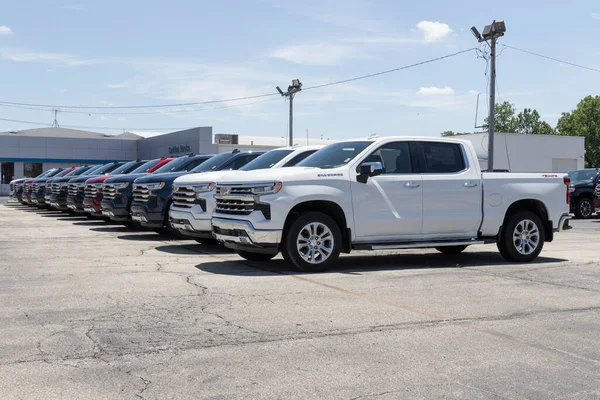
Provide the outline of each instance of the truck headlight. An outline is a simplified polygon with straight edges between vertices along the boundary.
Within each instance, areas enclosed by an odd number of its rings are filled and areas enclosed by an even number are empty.
[[[194,189],[196,199],[198,199],[203,198],[202,194],[213,191],[215,187],[215,183],[210,182],[212,183],[201,184],[196,186],[194,186],[193,191]]]
[[[156,190],[158,190],[164,188],[165,184],[165,182],[161,182],[159,183],[153,183],[147,184],[145,185],[147,189],[151,191]]]
[[[278,192],[279,192],[282,187],[282,183],[280,182],[272,182],[274,183],[266,184],[263,186],[256,186],[252,188],[252,193],[258,195],[274,194]]]
[[[128,187],[129,186],[129,182],[122,182],[118,183],[115,183],[113,184],[114,188],[118,190],[120,189],[124,189]]]

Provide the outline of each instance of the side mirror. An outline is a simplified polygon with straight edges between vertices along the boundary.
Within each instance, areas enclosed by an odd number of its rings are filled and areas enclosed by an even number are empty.
[[[382,174],[383,172],[383,167],[381,162],[366,162],[362,164],[361,164],[359,172],[360,170],[360,175],[372,176],[376,176]]]

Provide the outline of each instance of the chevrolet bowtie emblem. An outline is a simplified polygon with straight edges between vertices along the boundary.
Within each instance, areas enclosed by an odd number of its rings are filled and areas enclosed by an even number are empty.
[[[228,193],[229,191],[229,189],[224,187],[221,187],[220,190],[219,194],[220,193],[222,195],[224,195]]]

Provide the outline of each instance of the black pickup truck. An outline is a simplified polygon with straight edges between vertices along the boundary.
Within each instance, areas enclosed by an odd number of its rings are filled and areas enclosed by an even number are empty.
[[[594,194],[596,186],[600,183],[600,168],[593,169],[587,169],[572,171],[568,175],[571,180],[570,187],[570,194],[571,198],[570,205],[570,211],[575,214],[576,218],[589,218],[594,212]]]

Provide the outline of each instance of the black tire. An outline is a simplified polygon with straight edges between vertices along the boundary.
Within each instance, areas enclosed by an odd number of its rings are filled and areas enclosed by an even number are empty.
[[[455,246],[450,246],[436,247],[435,249],[441,253],[450,255],[453,254],[458,254],[464,251],[468,246],[466,245],[457,245]]]
[[[585,219],[591,217],[593,213],[593,204],[591,199],[589,198],[583,198],[578,201],[577,206],[575,210],[575,214],[576,218],[581,219]]]
[[[217,245],[217,243],[216,239],[212,238],[196,238],[195,241],[203,245],[212,246]]]
[[[536,259],[542,250],[545,240],[545,231],[541,220],[538,215],[530,211],[521,211],[510,217],[504,227],[497,245],[498,249],[503,257],[507,260],[513,262],[530,262]],[[525,239],[520,239],[514,235],[518,233],[517,225],[522,224],[527,225],[527,232],[532,233]],[[523,244],[526,239],[530,243],[538,243],[533,251],[529,252],[533,246],[527,243]],[[524,246],[519,250],[520,245]]]
[[[289,224],[289,226],[284,233],[284,237],[282,243],[282,254],[285,260],[301,270],[307,272],[321,272],[327,269],[336,263],[342,247],[342,237],[340,228],[336,222],[332,218],[325,214],[318,212],[307,212],[299,216]],[[305,260],[298,249],[297,242],[299,236],[306,226],[312,223],[316,223],[321,224],[327,227],[331,233],[332,238],[326,241],[331,244],[331,251],[328,257],[324,261],[314,264]],[[308,243],[306,249],[309,251]],[[321,241],[316,243],[320,245]],[[323,244],[327,243],[324,240]]]
[[[270,261],[270,260],[276,256],[276,254],[272,254],[256,253],[251,252],[242,250],[235,250],[236,253],[241,257],[249,261],[262,262]]]

